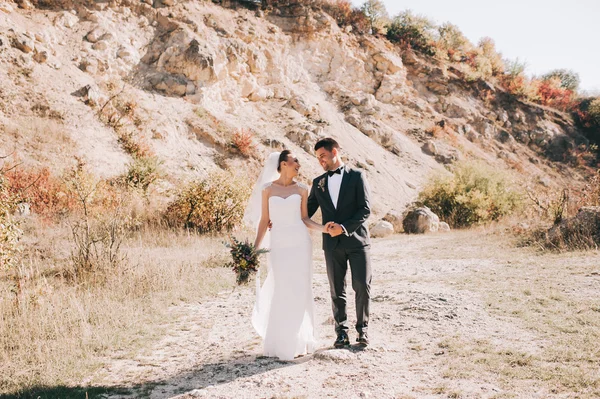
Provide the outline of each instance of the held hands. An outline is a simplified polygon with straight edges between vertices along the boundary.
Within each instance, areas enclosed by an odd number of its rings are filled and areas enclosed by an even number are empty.
[[[340,235],[344,233],[344,231],[341,225],[334,222],[328,222],[324,227],[324,233],[330,234],[331,237],[335,237]]]

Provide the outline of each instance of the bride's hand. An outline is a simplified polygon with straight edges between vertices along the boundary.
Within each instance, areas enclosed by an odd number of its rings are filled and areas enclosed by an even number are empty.
[[[331,227],[336,223],[332,221],[325,223],[323,230],[323,233],[330,234],[330,227]]]

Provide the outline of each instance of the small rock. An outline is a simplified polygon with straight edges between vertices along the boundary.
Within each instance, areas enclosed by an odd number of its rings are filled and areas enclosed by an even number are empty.
[[[12,41],[12,46],[20,50],[25,53],[29,53],[33,51],[35,47],[34,40],[30,38],[23,34],[16,34]]]
[[[361,124],[362,123],[361,118],[355,115],[349,115],[346,117],[346,121],[353,126],[358,128]]]
[[[100,40],[100,39],[106,32],[100,28],[98,27],[97,27],[92,30],[85,36],[86,40],[92,43],[95,43]]]
[[[187,92],[188,87],[187,82],[183,79],[176,77],[172,76],[168,76],[161,80],[160,80],[154,85],[155,89],[174,95],[179,96],[185,96]]]
[[[34,9],[34,7],[29,0],[18,0],[16,1],[19,7],[19,8],[27,10]]]
[[[394,233],[394,227],[391,223],[387,221],[381,220],[371,227],[370,232],[373,237],[386,237]]]
[[[46,51],[36,51],[36,52],[33,57],[33,59],[37,62],[41,64],[46,62],[48,59],[48,52]]]
[[[267,99],[269,94],[267,90],[263,88],[261,88],[256,91],[255,91],[250,95],[249,99],[254,102],[258,102],[263,101]]]
[[[96,74],[98,70],[98,61],[92,58],[87,58],[83,60],[82,60],[80,64],[79,65],[79,69],[85,72],[92,74]]]
[[[258,86],[255,81],[247,79],[246,79],[242,82],[241,95],[244,99],[245,98],[249,97],[253,92],[257,91],[259,87]]]
[[[538,179],[539,184],[547,188],[551,186],[551,181],[548,177],[544,176],[543,176]]]
[[[298,97],[294,97],[288,101],[288,105],[293,109],[302,115],[307,117],[311,115],[312,111],[302,99]]]
[[[470,130],[469,132],[465,134],[465,136],[469,141],[474,143],[479,141],[480,137],[480,134],[473,130]]]
[[[393,210],[390,210],[383,218],[383,220],[392,224],[394,232],[398,233],[402,231],[402,215],[397,212]]]
[[[434,141],[430,140],[428,140],[421,148],[422,150],[425,154],[433,156],[438,154],[437,146],[436,145]]]
[[[438,231],[443,232],[449,232],[451,230],[449,224],[445,222],[440,222],[439,224]]]
[[[16,212],[21,216],[29,216],[31,213],[30,204],[28,203],[19,203],[17,206]]]
[[[95,50],[102,51],[107,49],[108,47],[107,43],[104,41],[98,41],[92,45],[92,48]]]
[[[117,53],[117,56],[120,58],[129,58],[133,56],[133,52],[130,50],[126,48],[120,48]]]
[[[356,357],[352,352],[345,350],[341,350],[338,349],[334,350],[327,350],[320,352],[315,353],[314,358],[321,360],[338,362],[339,361],[345,361],[355,359]]]

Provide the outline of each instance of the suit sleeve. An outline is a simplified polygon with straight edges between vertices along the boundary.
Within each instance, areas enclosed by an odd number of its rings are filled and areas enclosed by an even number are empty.
[[[317,180],[316,178],[313,182],[310,192],[310,193],[307,200],[308,216],[311,217],[313,216],[319,207],[318,201],[316,197],[316,192]]]
[[[351,218],[341,223],[342,226],[349,235],[353,234],[368,218],[371,212],[370,203],[370,190],[363,172],[358,172],[359,174],[356,191],[357,199],[357,210]]]

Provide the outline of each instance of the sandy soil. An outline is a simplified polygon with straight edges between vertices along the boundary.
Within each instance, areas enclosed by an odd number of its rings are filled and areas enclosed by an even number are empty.
[[[547,388],[531,381],[516,380],[508,384],[496,381],[494,375],[454,378],[448,374],[448,365],[453,363],[444,347],[445,340],[459,337],[464,342],[483,340],[497,348],[534,354],[544,347],[545,341],[523,326],[518,318],[509,318],[491,312],[481,289],[465,290],[464,280],[479,273],[492,273],[515,257],[538,256],[520,249],[510,249],[502,239],[481,236],[476,232],[454,232],[446,235],[398,236],[375,240],[372,251],[374,274],[370,333],[372,344],[364,351],[355,346],[341,350],[331,349],[334,338],[327,279],[321,252],[315,248],[315,269],[314,286],[317,311],[318,347],[316,353],[287,362],[261,356],[261,341],[249,324],[254,294],[252,285],[225,292],[205,302],[174,307],[172,311],[178,315],[174,324],[167,326],[169,333],[151,348],[133,357],[121,356],[95,376],[93,385],[134,387],[134,396],[147,395],[152,398],[176,397],[181,399],[198,397],[219,398],[314,398],[331,397],[335,398],[520,397],[548,397]],[[353,298],[351,294],[349,315],[353,315]]]

